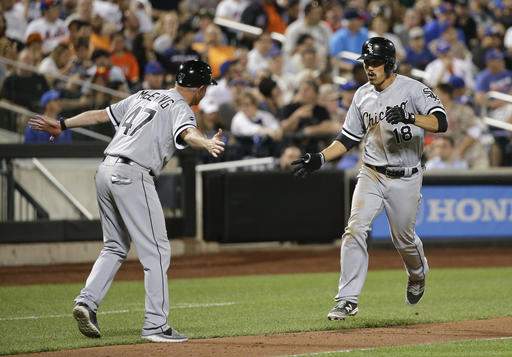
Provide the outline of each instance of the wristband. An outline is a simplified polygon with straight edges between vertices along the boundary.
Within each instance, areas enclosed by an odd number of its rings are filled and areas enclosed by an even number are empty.
[[[67,128],[66,123],[65,125],[65,120],[66,119],[62,118],[59,120],[61,131],[65,131]]]
[[[320,153],[321,166],[323,166],[325,163],[325,158],[323,153]]]

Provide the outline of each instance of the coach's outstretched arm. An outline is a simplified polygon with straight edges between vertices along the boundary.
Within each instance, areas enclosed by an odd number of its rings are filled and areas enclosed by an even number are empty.
[[[29,119],[28,124],[32,129],[39,130],[47,132],[55,138],[59,136],[64,130],[68,128],[88,126],[102,123],[109,122],[109,118],[106,110],[92,110],[77,115],[71,118],[58,120],[52,118],[41,116],[37,116]]]
[[[194,127],[191,127],[184,130],[180,135],[181,139],[193,148],[196,149],[204,149],[208,151],[212,156],[216,158],[224,152],[224,143],[222,140],[222,131],[220,128],[218,131],[210,140],[202,134],[199,130]]]

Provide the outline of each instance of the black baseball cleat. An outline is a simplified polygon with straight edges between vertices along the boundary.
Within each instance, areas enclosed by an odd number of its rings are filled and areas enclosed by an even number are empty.
[[[350,302],[343,300],[341,300],[331,309],[327,316],[328,320],[343,320],[347,317],[356,315],[358,311],[358,308],[356,303]]]
[[[406,292],[406,302],[411,305],[414,305],[418,303],[421,299],[424,293],[425,289],[425,279],[418,281],[414,281],[408,280]]]
[[[91,310],[86,304],[82,303],[77,303],[73,309],[73,316],[77,322],[79,331],[85,336],[91,338],[100,338],[101,336],[100,330],[97,322],[96,313]]]

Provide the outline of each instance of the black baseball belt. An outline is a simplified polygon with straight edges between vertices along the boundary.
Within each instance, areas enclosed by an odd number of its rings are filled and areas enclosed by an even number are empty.
[[[115,163],[118,163],[125,164],[133,166],[137,166],[148,171],[151,176],[155,176],[152,170],[148,169],[132,160],[128,158],[120,156],[115,156]],[[106,155],[112,157],[114,156]],[[105,160],[106,156],[104,159]]]
[[[409,177],[419,172],[418,166],[411,169],[390,167],[388,166],[375,166],[370,164],[364,163],[364,165],[388,177],[393,178]]]

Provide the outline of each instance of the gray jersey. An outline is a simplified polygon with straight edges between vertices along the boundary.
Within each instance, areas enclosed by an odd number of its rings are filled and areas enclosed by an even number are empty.
[[[154,174],[158,175],[167,162],[172,156],[176,149],[184,149],[186,144],[179,140],[179,134],[184,130],[191,127],[197,127],[195,116],[190,107],[175,89],[169,90],[142,90],[119,102],[108,107],[107,112],[116,130],[116,134],[104,152],[106,155],[126,157],[144,167],[152,170]]]
[[[399,105],[407,112],[423,115],[428,115],[438,111],[446,113],[439,98],[426,86],[420,82],[405,76],[397,75],[393,83],[383,91],[379,92],[368,82],[357,90],[343,125],[342,134],[351,139],[358,142],[364,139],[363,143],[364,147],[363,162],[377,166],[414,167],[420,163],[423,150],[424,130],[417,126],[400,123],[393,125],[388,123],[385,119],[386,108]]]

